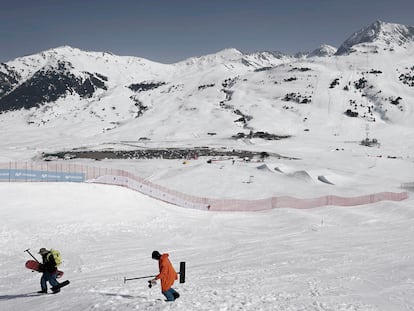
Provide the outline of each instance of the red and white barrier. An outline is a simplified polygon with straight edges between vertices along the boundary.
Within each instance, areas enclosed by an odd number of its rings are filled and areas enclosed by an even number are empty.
[[[251,200],[223,199],[211,199],[192,196],[160,186],[144,180],[136,180],[132,174],[128,176],[102,176],[95,179],[94,182],[108,184],[120,185],[163,201],[177,205],[182,207],[214,211],[260,211],[278,208],[284,208],[307,209],[331,205],[334,206],[354,206],[374,203],[387,200],[392,201],[400,201],[408,198],[408,192],[395,193],[393,192],[384,192],[354,197],[345,197],[330,195],[314,198],[297,198],[286,196],[266,198],[267,199]]]
[[[354,197],[343,197],[330,195],[316,198],[301,199],[287,196],[275,197],[259,200],[210,200],[210,210],[215,211],[260,211],[278,208],[285,208],[306,209],[327,206],[354,206],[374,203],[387,200],[390,201],[401,201],[408,198],[408,193],[406,192],[397,193],[389,192],[382,192],[380,193]]]
[[[314,198],[296,198],[288,196],[273,197],[264,199],[252,200],[222,199],[214,199],[198,197],[190,195],[161,186],[122,170],[107,168],[99,168],[61,162],[55,163],[11,162],[6,164],[0,164],[0,169],[6,169],[13,170],[18,169],[47,171],[52,173],[63,172],[70,172],[83,173],[88,182],[92,182],[106,184],[122,186],[160,200],[183,207],[203,210],[218,211],[260,211],[278,208],[285,208],[306,209],[327,206],[352,206],[375,203],[381,201],[400,201],[408,198],[408,192],[402,192],[398,193],[392,192],[385,192],[353,197],[345,197],[330,195]],[[16,181],[23,182],[30,182],[35,181],[30,178],[30,174],[26,174],[29,176],[25,179],[16,179],[2,180],[12,182]],[[408,188],[413,187],[414,183],[405,183],[403,188]]]

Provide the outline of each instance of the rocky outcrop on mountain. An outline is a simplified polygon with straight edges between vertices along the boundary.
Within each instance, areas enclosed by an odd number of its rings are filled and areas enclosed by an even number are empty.
[[[4,96],[10,92],[17,84],[21,77],[20,76],[17,72],[12,69],[6,64],[1,64],[0,67],[0,98]],[[0,106],[0,110],[1,112],[1,108]]]
[[[414,66],[413,66],[408,70],[410,71],[400,74],[399,79],[401,82],[408,86],[413,87],[414,87]]]
[[[41,104],[53,102],[63,96],[77,94],[82,98],[86,98],[91,97],[95,90],[99,88],[105,90],[107,89],[105,85],[105,79],[102,75],[96,74],[86,73],[82,76],[76,76],[68,70],[69,64],[59,62],[57,68],[39,70],[31,77],[18,86],[11,92],[5,95],[0,98],[0,111],[15,110],[23,108],[27,109],[40,106]],[[17,83],[13,80],[11,86]]]
[[[139,83],[135,83],[128,86],[128,88],[134,91],[135,92],[142,92],[146,91],[153,90],[163,85],[165,85],[165,82],[143,82]]]

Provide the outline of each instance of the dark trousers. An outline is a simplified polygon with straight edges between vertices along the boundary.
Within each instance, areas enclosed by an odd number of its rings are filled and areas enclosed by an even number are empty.
[[[47,283],[45,282],[49,282],[52,287],[57,285],[59,284],[56,279],[56,273],[52,273],[45,271],[42,276],[40,281],[42,290],[47,290]]]
[[[167,299],[167,301],[173,301],[177,298],[179,297],[178,291],[177,293],[173,288],[168,289],[170,290],[164,291],[162,293]]]

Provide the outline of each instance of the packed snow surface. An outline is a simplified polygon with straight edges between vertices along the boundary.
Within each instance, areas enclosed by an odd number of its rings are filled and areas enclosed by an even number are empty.
[[[0,183],[0,196],[2,200],[0,211],[0,309],[9,311],[32,310],[278,310],[411,310],[414,304],[414,246],[412,242],[414,214],[413,199],[397,203],[387,202],[351,208],[327,207],[309,210],[280,209],[265,212],[245,213],[216,213],[181,208],[158,201],[121,187],[82,183]],[[24,264],[30,257],[23,251],[29,247],[35,255],[40,247],[55,248],[61,251],[64,261],[61,268],[71,283],[58,294],[38,295],[40,274],[25,269]],[[174,285],[182,296],[174,303],[165,302],[158,286],[148,289],[146,280],[130,281],[124,284],[123,278],[157,274],[157,263],[150,258],[154,249],[169,253],[172,262],[178,270],[180,260],[187,263],[186,283]]]

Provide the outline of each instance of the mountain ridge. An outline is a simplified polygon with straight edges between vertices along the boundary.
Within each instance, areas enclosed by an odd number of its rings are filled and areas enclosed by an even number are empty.
[[[246,54],[234,49],[225,49],[216,53],[192,58],[173,64],[162,64],[135,57],[118,56],[104,52],[86,52],[68,46],[64,46],[14,60],[0,65],[0,127],[5,129],[18,123],[26,130],[54,129],[58,132],[69,125],[81,129],[77,135],[88,138],[141,139],[155,140],[166,138],[177,140],[193,137],[213,137],[227,139],[239,139],[247,137],[273,137],[302,135],[306,132],[328,130],[335,134],[348,132],[351,137],[364,135],[364,124],[368,122],[373,127],[383,124],[412,127],[414,123],[414,112],[410,105],[414,98],[414,54],[410,48],[393,51],[387,50],[380,53],[354,53],[339,55],[333,53],[336,48],[326,45],[310,53],[296,57],[277,52],[258,52]]]

